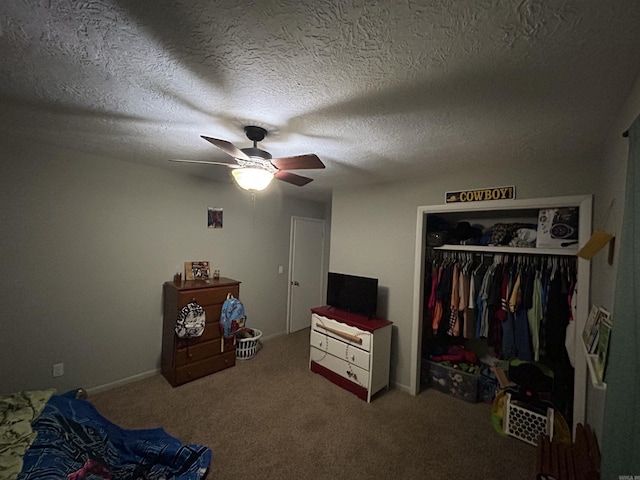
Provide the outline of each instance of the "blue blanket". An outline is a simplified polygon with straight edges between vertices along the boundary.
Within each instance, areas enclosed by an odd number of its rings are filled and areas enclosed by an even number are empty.
[[[212,452],[208,447],[194,444],[184,444],[161,429],[125,430],[108,421],[87,401],[63,396],[51,396],[40,416],[31,424],[38,435],[25,454],[23,468],[17,480],[49,479],[90,480],[103,479],[108,480],[163,479],[198,480],[203,478],[211,462]]]

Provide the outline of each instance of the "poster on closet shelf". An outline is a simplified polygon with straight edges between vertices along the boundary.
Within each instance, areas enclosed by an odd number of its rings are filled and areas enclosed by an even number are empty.
[[[577,249],[578,239],[579,215],[579,211],[577,207],[568,207],[564,208],[539,209],[536,247],[541,248],[563,248],[572,247]]]

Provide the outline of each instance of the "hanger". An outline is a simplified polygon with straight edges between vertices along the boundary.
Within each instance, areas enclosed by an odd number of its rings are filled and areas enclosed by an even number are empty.
[[[554,257],[552,260],[552,268],[550,278],[552,280],[554,279],[557,272],[558,265],[558,261],[557,257]]]

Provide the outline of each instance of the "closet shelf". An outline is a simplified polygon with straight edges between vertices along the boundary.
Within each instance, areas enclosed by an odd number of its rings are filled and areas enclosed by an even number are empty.
[[[456,251],[487,253],[531,254],[567,256],[565,255],[574,255],[578,252],[578,248],[564,248],[560,249],[556,248],[533,248],[521,247],[499,246],[464,245],[448,245],[446,244],[439,247],[432,247],[436,250]]]

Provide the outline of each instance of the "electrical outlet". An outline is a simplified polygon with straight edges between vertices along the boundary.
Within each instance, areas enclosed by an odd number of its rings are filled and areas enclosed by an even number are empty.
[[[62,363],[56,363],[58,364],[53,364],[53,377],[59,377],[64,375],[64,364]]]

